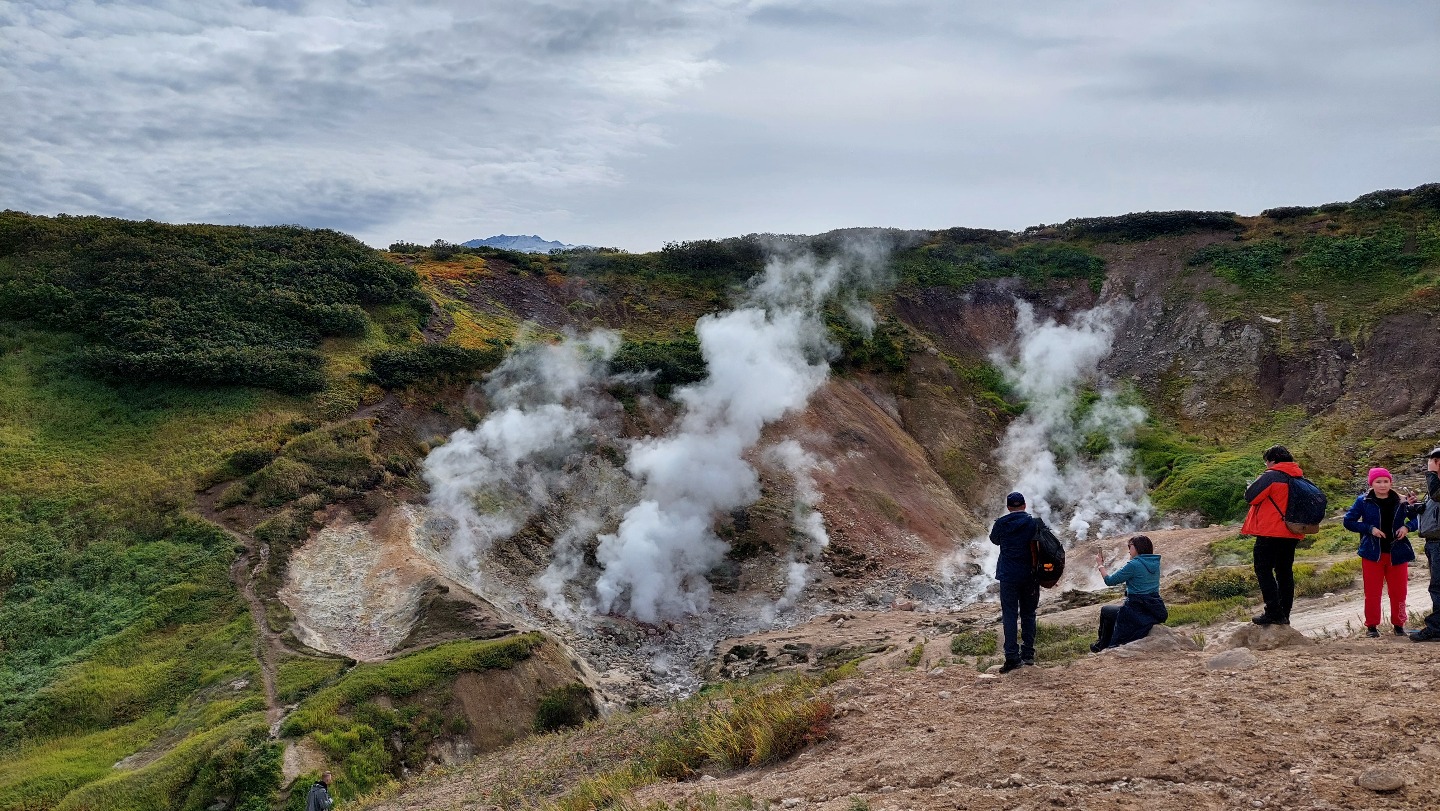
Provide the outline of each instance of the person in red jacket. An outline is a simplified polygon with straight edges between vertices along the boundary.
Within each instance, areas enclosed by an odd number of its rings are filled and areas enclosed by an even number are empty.
[[[1255,536],[1254,568],[1265,604],[1265,611],[1252,620],[1257,625],[1288,624],[1294,597],[1293,563],[1298,540],[1305,536],[1289,531],[1284,519],[1289,497],[1289,480],[1304,475],[1291,454],[1285,446],[1275,445],[1265,451],[1262,457],[1268,469],[1247,487],[1245,497],[1250,506],[1241,533]]]

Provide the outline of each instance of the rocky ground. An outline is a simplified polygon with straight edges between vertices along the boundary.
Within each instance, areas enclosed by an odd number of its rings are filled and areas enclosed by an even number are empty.
[[[950,659],[944,642],[952,628],[993,621],[993,607],[982,604],[951,612],[900,610],[843,613],[798,627],[721,643],[716,662],[724,661],[725,644],[765,645],[774,666],[796,665],[800,652],[816,660],[832,645],[875,649],[862,674],[829,687],[838,711],[829,739],[779,765],[652,786],[637,793],[636,803],[725,809],[760,804],[803,811],[953,809],[1415,809],[1440,807],[1440,655],[1440,644],[1417,644],[1392,635],[1368,640],[1345,629],[1341,619],[1358,628],[1358,591],[1296,604],[1296,628],[1265,630],[1237,622],[1204,630],[1204,650],[1183,650],[1190,633],[1171,634],[1152,650],[1122,650],[999,676]],[[586,756],[600,747],[583,736],[568,744],[549,737],[485,758],[454,774],[431,777],[372,807],[390,809],[486,809],[500,805],[495,788],[516,773],[549,768],[557,746],[581,746]],[[905,667],[906,653],[929,639],[920,667]]]
[[[1440,756],[1440,647],[1391,637],[1378,640],[1344,639],[1264,651],[1238,650],[1092,656],[1063,666],[1030,668],[1000,678],[953,666],[927,672],[882,671],[836,686],[839,716],[831,739],[779,766],[696,782],[653,786],[636,799],[676,802],[704,791],[768,800],[784,807],[836,811],[858,807],[857,798],[874,811],[917,809],[1280,809],[1433,808],[1440,804],[1440,776],[1433,768]],[[1357,784],[1365,777],[1401,783],[1398,790],[1382,794]]]

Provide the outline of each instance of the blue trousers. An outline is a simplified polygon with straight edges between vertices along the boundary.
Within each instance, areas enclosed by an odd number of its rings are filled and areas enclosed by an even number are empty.
[[[1004,655],[1007,662],[1022,660],[1033,660],[1035,655],[1036,617],[1040,591],[1040,585],[1032,580],[1017,582],[1000,581],[1000,597],[1004,638]],[[1017,644],[1017,625],[1021,639]]]
[[[1424,549],[1428,561],[1430,574],[1428,591],[1432,604],[1432,610],[1425,620],[1425,627],[1433,633],[1440,634],[1440,540],[1427,540]]]

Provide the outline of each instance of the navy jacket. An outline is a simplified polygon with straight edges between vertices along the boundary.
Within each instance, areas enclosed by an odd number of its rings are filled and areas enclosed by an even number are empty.
[[[1343,522],[1346,529],[1359,533],[1360,541],[1357,554],[1367,560],[1378,561],[1382,552],[1382,543],[1371,534],[1371,528],[1382,527],[1380,503],[1374,498],[1374,491],[1370,490],[1359,496],[1347,512]],[[1397,531],[1402,524],[1411,533],[1416,532],[1415,505],[1407,505],[1403,499],[1397,498],[1398,505],[1395,509],[1393,529]],[[1398,565],[1415,560],[1415,553],[1407,535],[1406,539],[1390,540],[1391,564]]]
[[[1168,618],[1168,610],[1159,593],[1128,595],[1117,616],[1114,630],[1105,647],[1114,647],[1130,643],[1146,637],[1154,625],[1164,623]]]
[[[995,577],[998,581],[1016,583],[1030,581],[1033,577],[1034,560],[1032,554],[1031,545],[1037,526],[1037,520],[1026,511],[1010,512],[996,520],[989,534],[990,541],[1000,547],[999,558]]]

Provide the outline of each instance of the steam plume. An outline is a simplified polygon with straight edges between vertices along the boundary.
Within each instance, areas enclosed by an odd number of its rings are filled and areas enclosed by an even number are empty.
[[[846,284],[851,291],[872,281],[877,253],[856,250],[824,261],[807,254],[772,258],[743,308],[698,320],[696,328],[709,377],[674,394],[685,410],[676,430],[666,436],[641,441],[632,448],[626,468],[643,483],[640,501],[626,514],[616,533],[601,536],[597,556],[604,569],[595,587],[600,610],[624,610],[644,622],[703,610],[709,601],[709,587],[704,577],[722,558],[727,546],[712,531],[713,516],[751,503],[759,497],[758,476],[743,455],[758,443],[764,426],[803,406],[828,377],[829,346],[820,308]]]
[[[1028,404],[1025,413],[1010,424],[996,456],[1015,488],[1026,495],[1031,511],[1054,525],[1062,523],[1081,541],[1096,529],[1107,536],[1145,523],[1152,510],[1141,479],[1136,472],[1130,446],[1135,428],[1146,419],[1140,406],[1123,404],[1112,389],[1102,388],[1080,417],[1080,384],[1097,381],[1097,364],[1112,348],[1115,305],[1106,305],[1078,314],[1070,324],[1037,323],[1032,306],[1019,300],[1016,326],[1017,350],[1014,360],[996,357],[1009,382]]]
[[[493,409],[476,428],[458,431],[425,459],[424,476],[430,487],[430,503],[448,525],[450,561],[473,571],[478,569],[478,559],[494,542],[514,535],[535,513],[572,485],[566,464],[595,432],[615,430],[603,428],[607,402],[596,396],[595,387],[604,376],[607,362],[619,345],[619,336],[610,331],[597,331],[584,338],[570,338],[555,344],[525,344],[511,354],[489,377],[484,388]],[[577,515],[577,532],[584,519]]]

